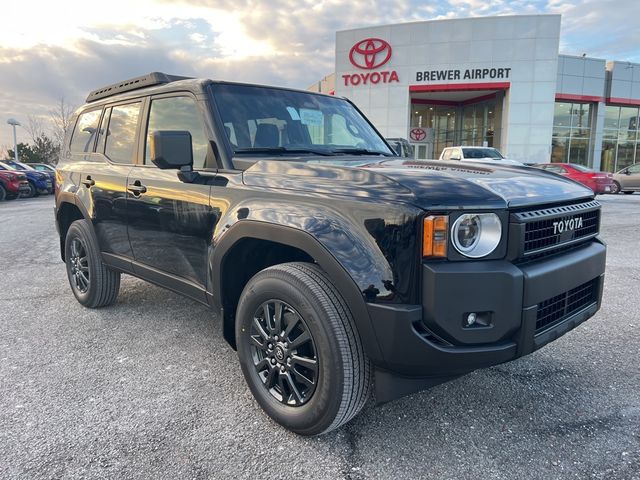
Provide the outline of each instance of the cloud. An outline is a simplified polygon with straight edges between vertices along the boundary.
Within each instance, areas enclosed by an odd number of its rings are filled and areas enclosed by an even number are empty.
[[[0,32],[0,144],[7,144],[11,134],[5,119],[14,116],[26,122],[28,114],[43,115],[63,96],[71,103],[81,104],[88,91],[100,86],[156,70],[177,74],[305,88],[334,69],[335,31],[374,25],[441,18],[528,13],[563,13],[561,51],[622,60],[640,61],[640,30],[638,26],[640,3],[636,0],[539,0],[532,2],[521,0],[452,0],[437,2],[398,0],[383,2],[368,0],[273,0],[267,3],[248,0],[113,0],[99,15],[83,1],[42,2],[34,0],[22,0],[3,8],[3,27]],[[28,140],[22,129],[19,139]]]

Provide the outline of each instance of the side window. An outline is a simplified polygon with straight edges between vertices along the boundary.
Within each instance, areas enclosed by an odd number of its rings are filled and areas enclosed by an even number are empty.
[[[637,174],[640,173],[640,164],[636,164],[628,168],[629,173],[633,174]]]
[[[83,153],[92,152],[95,138],[97,131],[101,110],[95,110],[83,113],[78,116],[71,140],[70,145],[70,152]]]
[[[100,153],[104,153],[105,140],[107,135],[107,127],[109,120],[111,112],[111,108],[107,108],[103,116],[101,124],[97,134],[98,135],[98,139],[97,143],[96,152]]]
[[[129,104],[116,106],[112,108],[106,136],[105,154],[112,162],[119,163],[130,164],[134,162],[135,141],[137,125],[140,112],[141,102]]]
[[[450,149],[445,149],[443,154],[442,157],[443,160],[449,160],[451,156],[452,150]]]
[[[155,99],[151,103],[147,132],[147,137],[145,149],[145,164],[151,164],[149,143],[152,132],[165,130],[182,131],[189,131],[191,135],[194,164],[194,168],[204,168],[208,150],[208,139],[205,132],[200,110],[193,99],[189,97],[170,97],[166,98]]]
[[[462,150],[459,148],[457,148],[452,150],[452,156],[454,156],[458,158],[458,159],[462,159],[464,158],[462,154]]]

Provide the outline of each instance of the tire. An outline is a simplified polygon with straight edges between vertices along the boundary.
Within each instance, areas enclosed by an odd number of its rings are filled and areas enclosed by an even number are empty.
[[[618,181],[613,181],[613,185],[610,193],[613,194],[619,194],[621,190],[621,186]]]
[[[0,201],[5,201],[3,200],[7,199],[7,194],[5,189],[3,185],[0,185]]]
[[[25,193],[24,198],[32,198],[38,195],[37,189],[34,184],[34,183],[30,181],[28,182],[30,191],[26,195]]]
[[[79,303],[89,308],[100,308],[111,304],[117,299],[120,283],[120,273],[112,270],[103,264],[100,255],[98,246],[88,221],[83,219],[74,221],[69,228],[65,240],[65,259],[67,274],[72,291]]]
[[[18,198],[18,195],[7,195],[5,199],[8,201],[14,200]]]
[[[348,422],[360,411],[368,399],[371,385],[371,366],[358,336],[353,317],[340,293],[321,269],[310,263],[287,263],[267,268],[258,273],[247,283],[240,297],[236,318],[236,337],[239,359],[245,379],[255,398],[265,412],[275,421],[286,428],[301,435],[316,435],[329,432]],[[279,328],[276,323],[278,308],[282,309]],[[269,323],[265,322],[265,304],[269,312]],[[300,342],[306,331],[310,339]],[[307,378],[301,382],[300,373]]]

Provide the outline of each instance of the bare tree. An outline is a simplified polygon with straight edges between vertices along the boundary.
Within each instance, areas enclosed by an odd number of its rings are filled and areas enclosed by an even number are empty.
[[[66,103],[64,97],[61,97],[56,107],[49,112],[53,137],[54,140],[58,146],[61,146],[68,131],[72,128],[71,121],[75,107],[72,106]]]
[[[23,126],[28,133],[34,143],[36,142],[38,138],[42,138],[46,135],[42,119],[33,115],[28,115],[28,124]]]

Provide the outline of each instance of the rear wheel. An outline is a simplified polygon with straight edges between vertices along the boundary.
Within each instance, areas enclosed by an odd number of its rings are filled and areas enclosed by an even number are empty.
[[[3,185],[0,185],[0,201],[2,201],[6,199],[7,195],[6,191]]]
[[[619,194],[621,189],[619,182],[615,181],[613,181],[613,184],[611,188],[611,194]]]
[[[267,268],[254,276],[245,287],[239,302],[236,318],[236,336],[239,360],[246,380],[255,398],[266,413],[282,426],[302,435],[315,435],[328,432],[346,423],[360,411],[368,398],[371,381],[371,368],[358,336],[353,318],[342,297],[323,271],[313,264],[303,263],[288,263]]]
[[[120,284],[120,273],[112,270],[105,266],[102,262],[97,244],[88,221],[83,219],[75,221],[70,226],[65,239],[65,259],[68,278],[73,292],[78,302],[87,307],[92,308],[107,306],[116,300]]]

